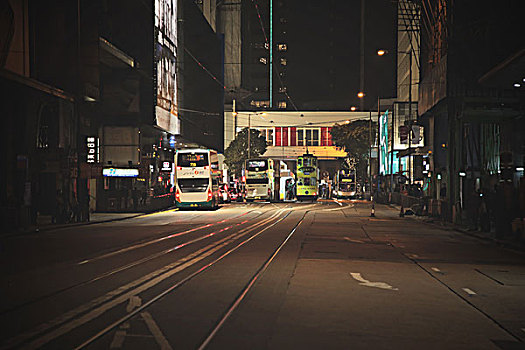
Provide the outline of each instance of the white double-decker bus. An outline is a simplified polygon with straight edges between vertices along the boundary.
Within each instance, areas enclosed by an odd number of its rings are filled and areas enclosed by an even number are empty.
[[[248,159],[245,163],[245,182],[246,200],[251,201],[258,199],[273,200],[275,184],[274,177],[274,163],[272,159]]]
[[[194,208],[198,207],[217,208],[219,201],[219,180],[220,176],[219,169],[218,156],[216,151],[207,149],[185,149],[176,151],[175,159],[176,193],[175,191],[176,206],[180,208]]]

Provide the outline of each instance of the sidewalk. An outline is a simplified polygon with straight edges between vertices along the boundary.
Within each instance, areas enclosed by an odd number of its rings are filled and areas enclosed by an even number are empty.
[[[525,252],[525,243],[524,236],[521,240],[511,237],[499,238],[495,236],[494,232],[486,232],[472,229],[463,225],[441,220],[437,217],[423,216],[418,216],[414,214],[405,215],[406,218],[419,221],[425,223],[454,230],[461,233],[481,239],[491,241],[502,246]],[[385,205],[399,212],[401,211],[401,206],[396,204],[391,203]],[[411,208],[404,208],[405,211]]]

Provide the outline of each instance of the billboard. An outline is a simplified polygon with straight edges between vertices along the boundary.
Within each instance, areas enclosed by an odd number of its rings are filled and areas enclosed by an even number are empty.
[[[156,125],[172,134],[180,134],[180,121],[178,115],[178,109],[177,78],[176,74],[177,62],[177,0],[155,0],[155,69],[156,91],[155,115]]]
[[[388,133],[389,113],[388,109],[385,113],[380,116],[379,135],[380,143],[379,141],[380,161],[379,163],[380,167],[380,174],[384,174],[388,173],[390,168],[389,165],[389,150]]]

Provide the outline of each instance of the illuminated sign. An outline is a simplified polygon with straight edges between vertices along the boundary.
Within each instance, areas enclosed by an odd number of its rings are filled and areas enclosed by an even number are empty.
[[[162,171],[171,171],[172,169],[172,163],[168,161],[164,161],[162,164],[161,172]]]
[[[86,140],[87,153],[86,160],[87,163],[98,163],[99,161],[99,141],[98,137],[87,137]]]
[[[178,115],[177,77],[176,73],[177,61],[177,0],[155,0],[155,60],[154,64],[155,68],[156,92],[155,110],[156,124],[163,129],[172,134],[180,134],[180,121]]]
[[[389,164],[388,149],[389,145],[388,138],[388,117],[389,111],[388,113],[388,109],[384,114],[380,116],[380,123],[379,128],[380,136],[379,134],[380,143],[379,141],[380,167],[380,174],[386,174],[389,169]]]
[[[138,177],[139,175],[139,170],[137,169],[123,168],[106,168],[104,169],[103,170],[103,176],[108,177]]]

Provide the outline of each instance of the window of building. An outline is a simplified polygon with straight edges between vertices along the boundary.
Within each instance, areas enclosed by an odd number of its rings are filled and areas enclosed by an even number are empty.
[[[287,23],[287,19],[283,17],[282,16],[279,20],[281,24],[286,24]]]
[[[280,64],[284,66],[288,65],[287,64],[287,59],[285,58],[280,58]]]
[[[259,60],[260,63],[262,63],[266,65],[267,63],[267,58],[265,57],[260,57]]]
[[[250,103],[250,105],[257,107],[265,107],[265,108],[269,107],[269,100],[252,100]]]
[[[304,146],[304,130],[302,129],[297,129],[297,145],[300,146]]]
[[[287,101],[279,101],[278,105],[278,109],[279,108],[285,109],[287,105],[286,102]]]
[[[267,136],[266,138],[268,147],[269,146],[273,146],[274,129],[273,128],[271,129],[267,129]]]
[[[304,145],[313,146],[319,146],[320,144],[320,132],[319,128],[303,128],[299,129],[298,127],[297,132],[297,145],[300,146],[306,146]]]
[[[287,44],[283,43],[282,44],[278,44],[278,50],[281,51],[287,51]]]
[[[283,86],[279,87],[279,92],[281,93],[285,93],[287,91],[287,87],[286,86]]]
[[[265,43],[257,42],[259,43],[254,43],[254,48],[259,49],[267,49],[267,44]]]

